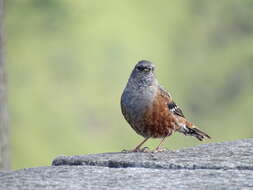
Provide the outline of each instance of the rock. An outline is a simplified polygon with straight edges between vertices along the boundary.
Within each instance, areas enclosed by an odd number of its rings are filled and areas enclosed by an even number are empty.
[[[253,139],[222,143],[217,143],[201,145],[196,147],[184,149],[176,151],[169,151],[157,153],[113,153],[95,154],[79,156],[72,156],[68,157],[64,156],[60,156],[53,161],[52,165],[83,165],[102,166],[114,168],[123,168],[130,167],[162,169],[244,169],[253,170],[253,149],[248,148],[253,145]]]
[[[60,156],[53,160],[52,166],[24,169],[16,171],[6,172],[0,172],[0,189],[69,189],[79,190],[80,189],[253,189],[253,138],[231,142],[206,144],[191,148],[184,149],[176,151],[168,151],[160,153],[109,153],[68,157],[64,156]]]

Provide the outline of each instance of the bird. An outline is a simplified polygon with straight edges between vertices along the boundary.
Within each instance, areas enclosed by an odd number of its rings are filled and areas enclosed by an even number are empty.
[[[147,151],[147,147],[141,148],[146,141],[151,138],[157,138],[161,140],[157,147],[151,151],[153,152],[161,152],[167,150],[161,147],[167,138],[174,132],[179,132],[187,136],[192,136],[201,141],[205,139],[210,139],[211,137],[206,133],[201,130],[191,122],[187,120],[182,111],[172,98],[171,94],[160,85],[155,75],[155,65],[151,61],[141,60],[135,66],[129,78],[126,86],[121,96],[120,103],[123,116],[136,133],[145,139],[133,149],[127,152],[143,152]]]

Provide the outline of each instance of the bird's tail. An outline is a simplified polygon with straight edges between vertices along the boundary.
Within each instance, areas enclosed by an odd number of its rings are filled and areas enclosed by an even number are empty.
[[[195,137],[199,140],[201,141],[205,139],[211,139],[211,137],[207,134],[199,129],[195,126],[194,125],[190,127],[186,126],[188,130],[186,135],[190,135]]]
[[[199,129],[198,127],[194,125],[189,122],[186,122],[182,127],[182,124],[179,130],[179,132],[183,133],[185,135],[189,136],[193,136],[197,138],[197,139],[201,141],[205,139],[211,139],[211,137],[207,134]]]

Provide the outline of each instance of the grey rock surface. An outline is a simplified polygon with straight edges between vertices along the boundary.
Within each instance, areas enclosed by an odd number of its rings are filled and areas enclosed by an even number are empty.
[[[53,162],[52,166],[24,169],[16,171],[4,172],[0,172],[0,189],[57,189],[72,189],[76,190],[83,189],[253,189],[253,139],[247,139],[238,141],[208,144],[176,151],[169,151],[161,153],[109,153],[68,157],[64,156],[57,157]]]
[[[244,140],[231,142],[219,143],[214,143],[202,145],[191,148],[184,149],[176,151],[169,151],[157,153],[109,153],[78,156],[69,156],[71,157],[60,156],[53,161],[53,165],[91,165],[111,167],[116,167],[114,168],[123,167],[136,167],[164,169],[240,169],[253,170],[253,148],[249,148],[253,146],[253,139],[248,139]]]

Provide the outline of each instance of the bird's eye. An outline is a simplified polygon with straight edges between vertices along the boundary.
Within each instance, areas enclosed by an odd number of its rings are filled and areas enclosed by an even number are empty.
[[[144,71],[145,68],[140,66],[138,66],[137,69],[139,71]]]

